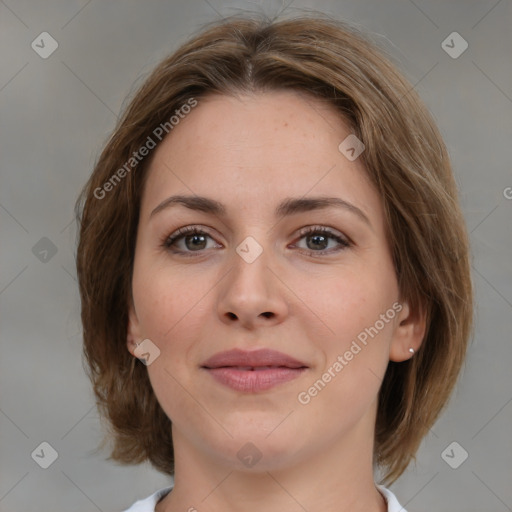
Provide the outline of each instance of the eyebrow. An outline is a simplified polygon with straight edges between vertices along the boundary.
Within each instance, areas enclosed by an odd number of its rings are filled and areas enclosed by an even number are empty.
[[[288,198],[282,201],[277,207],[274,213],[276,218],[281,218],[295,214],[334,207],[342,208],[356,215],[373,229],[370,221],[368,217],[361,209],[349,202],[337,197],[311,197],[309,198]],[[177,205],[181,205],[193,210],[215,215],[220,216],[226,216],[226,207],[221,203],[217,201],[206,197],[200,196],[174,195],[161,202],[150,214],[150,218],[163,210]]]

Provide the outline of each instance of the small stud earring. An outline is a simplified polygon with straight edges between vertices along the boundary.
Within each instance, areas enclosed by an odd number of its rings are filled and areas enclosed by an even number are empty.
[[[409,352],[412,354],[414,354],[414,352],[415,352],[413,348],[409,348]]]

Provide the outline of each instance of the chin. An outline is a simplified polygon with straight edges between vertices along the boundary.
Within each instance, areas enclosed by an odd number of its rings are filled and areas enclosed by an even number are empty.
[[[273,430],[263,431],[256,427],[242,429],[227,442],[217,447],[216,452],[224,459],[226,464],[231,467],[235,465],[236,469],[251,472],[256,472],[282,469],[292,464],[303,442],[296,442],[300,439],[298,431],[293,435],[288,432],[277,433],[275,428],[279,421],[274,423]]]

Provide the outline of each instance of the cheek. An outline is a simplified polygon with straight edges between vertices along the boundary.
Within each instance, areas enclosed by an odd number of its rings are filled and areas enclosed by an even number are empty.
[[[324,282],[324,286],[310,291],[309,296],[310,306],[317,314],[322,323],[330,327],[325,336],[318,336],[318,329],[311,325],[307,328],[325,355],[314,377],[332,382],[320,403],[329,398],[339,400],[351,407],[356,407],[356,401],[368,392],[367,400],[376,392],[388,365],[390,347],[395,325],[396,311],[393,307],[398,297],[396,283],[392,269],[375,266],[373,272],[371,266],[367,266],[358,272],[340,272]]]
[[[160,356],[154,364],[147,366],[153,389],[169,417],[182,408],[186,410],[194,406],[185,390],[194,388],[193,374],[190,370],[190,362],[194,361],[198,343],[204,336],[204,326],[212,315],[212,288],[218,280],[213,278],[206,272],[176,272],[176,268],[153,265],[140,266],[143,272],[134,269],[133,284],[134,299],[142,336],[151,340],[160,349]]]
[[[201,311],[203,304],[207,300],[206,296],[209,288],[206,273],[199,277],[197,272],[179,272],[167,262],[151,261],[149,256],[142,254],[135,262],[132,285],[135,306],[143,334],[150,339],[155,339],[158,344],[165,345],[167,340],[171,338],[176,339],[176,333],[185,323],[189,326],[192,319]]]
[[[375,276],[362,278],[357,275],[346,275],[337,282],[331,281],[325,291],[329,301],[321,300],[322,294],[310,296],[312,301],[316,300],[317,315],[331,328],[327,336],[319,337],[314,326],[309,326],[310,338],[316,340],[318,347],[324,354],[324,358],[304,388],[298,402],[303,409],[307,417],[312,418],[328,414],[340,424],[352,421],[361,416],[377,395],[389,361],[389,348],[394,330],[396,311],[393,307],[396,297],[393,286],[389,285],[387,278],[379,281]]]
[[[335,273],[322,283],[315,281],[315,286],[307,286],[304,292],[308,300],[305,305],[311,304],[320,319],[334,331],[331,335],[345,337],[357,335],[364,328],[374,324],[392,305],[398,296],[393,274],[389,275],[384,269],[372,273],[366,268],[365,270]]]
[[[202,279],[177,272],[173,268],[160,266],[156,264],[144,264],[142,258],[135,267],[132,284],[135,304],[142,334],[145,338],[149,338],[160,349],[160,357],[147,367],[149,379],[158,401],[171,421],[185,427],[196,420],[199,413],[197,406],[187,390],[193,389],[188,363],[191,351],[199,335],[206,308],[211,308],[207,293],[209,288]]]

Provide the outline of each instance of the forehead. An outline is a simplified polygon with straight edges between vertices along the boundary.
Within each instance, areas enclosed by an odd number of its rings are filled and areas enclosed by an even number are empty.
[[[330,105],[306,94],[287,90],[235,96],[210,95],[198,100],[198,106],[177,125],[157,150],[157,155],[180,153],[180,160],[187,161],[192,160],[196,161],[212,160],[228,163],[230,168],[240,165],[258,167],[269,157],[276,157],[309,161],[318,160],[318,156],[328,156],[325,149],[337,150],[339,135],[350,131],[339,113]]]
[[[351,162],[339,151],[338,146],[351,132],[350,127],[333,106],[306,94],[288,90],[237,96],[211,95],[198,100],[198,104],[171,132],[156,149],[150,168],[143,199],[143,212],[163,200],[172,193],[194,194],[212,197],[239,210],[258,203],[261,208],[277,204],[284,196],[302,197],[308,195],[341,195],[345,199],[364,204],[365,210],[378,216],[380,212],[379,200],[369,180],[361,158]]]

